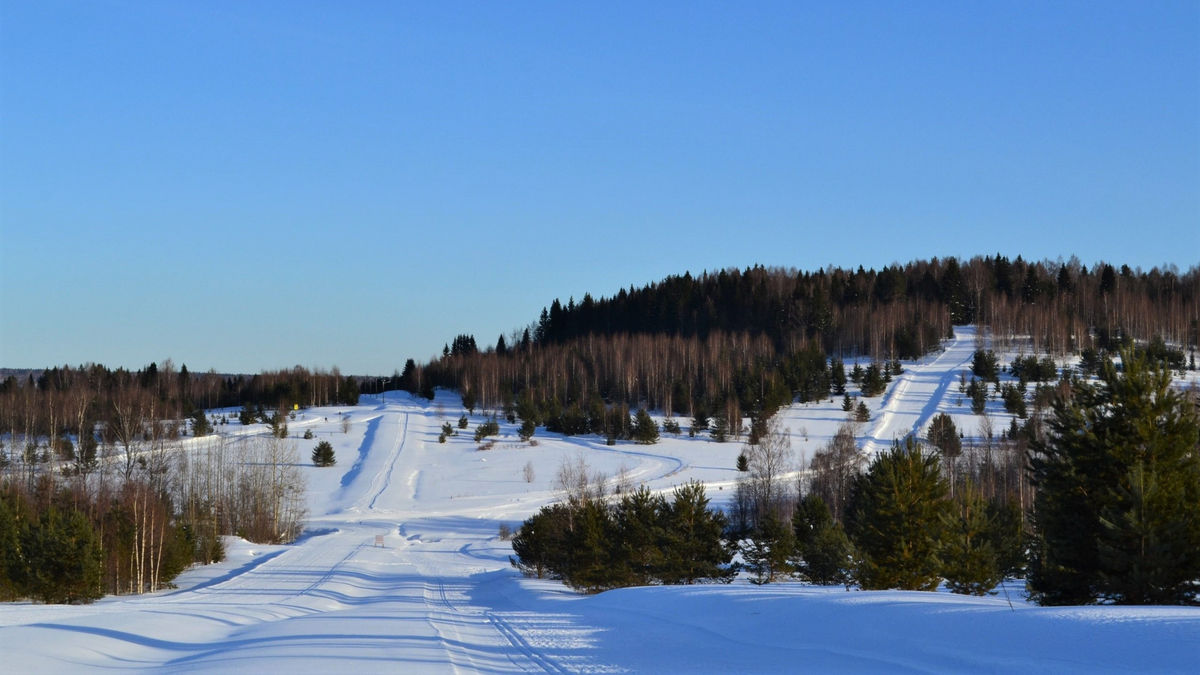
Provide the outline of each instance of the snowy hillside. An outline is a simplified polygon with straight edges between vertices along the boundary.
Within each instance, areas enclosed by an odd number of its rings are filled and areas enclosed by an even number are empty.
[[[310,514],[307,533],[292,546],[232,544],[226,562],[184,573],[173,590],[148,596],[108,598],[89,606],[0,605],[0,642],[5,672],[112,670],[303,672],[828,672],[833,671],[1194,672],[1200,656],[1200,608],[1104,607],[1042,608],[1026,603],[1019,584],[994,597],[976,598],[941,593],[849,591],[790,583],[756,587],[741,579],[728,586],[630,588],[583,597],[555,582],[524,579],[507,562],[512,548],[497,535],[555,499],[554,478],[561,463],[582,457],[591,469],[627,483],[665,490],[694,478],[705,481],[714,504],[724,503],[735,480],[739,444],[665,435],[658,444],[605,446],[601,438],[535,435],[536,446],[519,442],[514,426],[501,423],[501,436],[490,450],[480,451],[466,430],[439,444],[440,428],[463,413],[458,397],[443,392],[432,402],[395,391],[353,407],[303,410],[290,427],[303,459],[320,439],[331,441],[338,465],[321,470],[305,464]],[[970,435],[976,427],[956,388],[960,371],[969,367],[976,339],[973,329],[962,329],[943,351],[909,364],[882,398],[867,399],[872,413],[858,440],[875,452],[946,411]],[[798,465],[827,442],[846,418],[838,399],[783,410]],[[1000,408],[996,427],[1009,423]],[[313,441],[297,437],[311,429]]]

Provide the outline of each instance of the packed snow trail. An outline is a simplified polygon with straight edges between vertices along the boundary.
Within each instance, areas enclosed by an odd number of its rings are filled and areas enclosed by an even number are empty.
[[[866,434],[859,439],[862,450],[872,456],[891,447],[892,443],[914,433],[919,435],[944,402],[945,395],[958,380],[962,371],[970,368],[975,349],[977,330],[975,326],[956,326],[953,339],[946,343],[943,351],[928,363],[919,363],[907,366],[887,389],[877,410],[872,410],[872,420]]]

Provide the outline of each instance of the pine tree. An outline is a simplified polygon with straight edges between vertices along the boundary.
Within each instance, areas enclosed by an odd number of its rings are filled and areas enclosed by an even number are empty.
[[[710,435],[713,441],[722,443],[727,440],[729,431],[729,424],[726,418],[723,414],[718,414],[713,419],[710,428]]]
[[[588,592],[596,592],[620,585],[619,570],[612,564],[616,542],[615,525],[607,504],[602,500],[589,498],[572,505],[573,519],[567,542],[569,561],[563,576],[565,581],[574,588]]]
[[[23,566],[23,578],[19,582],[27,595],[47,603],[91,602],[102,595],[100,584],[102,571],[100,547],[95,533],[84,514],[72,509],[64,514],[51,505],[36,522],[28,523],[21,534],[20,544]]]
[[[792,563],[798,573],[812,583],[820,585],[847,584],[854,565],[853,548],[840,524],[835,522],[825,501],[811,492],[797,503],[792,522],[795,539],[796,556]]]
[[[645,409],[639,409],[636,415],[633,426],[633,437],[636,442],[640,444],[655,444],[659,439],[659,430],[657,425]]]
[[[335,454],[332,446],[328,441],[322,440],[314,448],[311,455],[312,463],[318,467],[328,467],[336,464]]]
[[[959,492],[947,517],[942,559],[943,563],[942,573],[950,590],[955,593],[975,595],[985,595],[1003,579],[998,555],[993,546],[993,529],[997,526],[979,489],[970,482]]]
[[[948,485],[941,476],[937,455],[925,452],[910,436],[903,445],[896,441],[891,450],[876,457],[866,473],[855,478],[847,521],[847,533],[861,555],[855,574],[856,580],[865,589],[934,590],[940,581],[941,562],[939,557],[940,541],[949,504],[947,500]]]
[[[783,522],[773,512],[769,512],[762,517],[749,539],[742,547],[742,555],[746,568],[753,576],[751,583],[760,585],[774,582],[791,575],[794,570],[791,562],[795,552],[795,540],[792,528]]]
[[[512,541],[512,547],[516,556],[509,562],[527,576],[539,578],[561,578],[568,566],[569,546],[569,532],[572,520],[571,507],[566,504],[554,504],[542,508],[538,513],[526,520],[518,530]]]
[[[535,433],[536,429],[536,425],[529,419],[523,419],[518,431],[518,435],[522,441],[529,441]]]
[[[1036,488],[1033,520],[1035,535],[1029,582],[1034,598],[1044,604],[1080,604],[1104,599],[1127,604],[1186,604],[1196,601],[1200,568],[1200,426],[1195,409],[1170,386],[1170,372],[1137,356],[1130,348],[1122,351],[1123,374],[1110,363],[1103,364],[1098,385],[1073,382],[1070,398],[1055,401],[1046,440],[1034,444],[1030,459],[1032,481]]]
[[[730,582],[737,570],[729,565],[734,553],[723,540],[726,521],[723,513],[708,508],[709,501],[702,483],[693,481],[675,488],[672,501],[666,512],[665,522],[666,538],[663,567],[659,580],[666,584],[691,584],[703,581]]]
[[[615,535],[616,559],[613,564],[619,569],[616,575],[621,585],[645,585],[660,577],[664,562],[664,543],[667,535],[664,523],[667,513],[667,505],[662,497],[651,492],[644,485],[636,490],[625,494],[615,508]]]

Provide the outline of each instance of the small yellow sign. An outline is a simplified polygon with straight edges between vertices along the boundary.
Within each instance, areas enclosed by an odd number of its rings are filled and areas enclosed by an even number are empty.
[[[294,404],[293,409],[298,411],[299,407],[299,405],[298,404]]]

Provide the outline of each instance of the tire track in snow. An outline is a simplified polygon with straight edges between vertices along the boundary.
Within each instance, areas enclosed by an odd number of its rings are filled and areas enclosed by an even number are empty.
[[[402,413],[404,417],[403,422],[403,428],[400,433],[399,440],[394,449],[390,452],[387,469],[383,474],[383,484],[373,495],[368,505],[369,509],[374,510],[378,498],[390,487],[393,473],[399,458],[406,442],[409,420],[409,413]]]
[[[486,609],[479,612],[466,612],[451,602],[446,591],[444,577],[436,578],[438,598],[442,605],[457,617],[484,617],[495,630],[514,648],[529,661],[545,672],[565,674],[571,672],[529,644],[511,624],[495,613]],[[516,667],[526,671],[530,671],[509,654],[509,661]],[[435,625],[435,629],[441,634],[441,630]]]
[[[954,337],[934,360],[927,364],[911,366],[902,373],[893,387],[887,392],[874,424],[865,436],[861,447],[863,452],[872,456],[889,447],[894,440],[919,431],[935,413],[942,399],[960,368],[972,359],[974,351],[975,330],[965,328],[955,331]],[[920,377],[939,374],[938,383],[931,393],[918,392],[912,397],[925,403],[918,412],[905,410],[911,387]],[[902,430],[895,427],[900,416],[914,416],[913,422],[903,426]]]
[[[485,611],[485,615],[498,632],[514,647],[545,672],[561,673],[565,674],[571,672],[540,652],[531,645],[507,621],[491,611]]]

